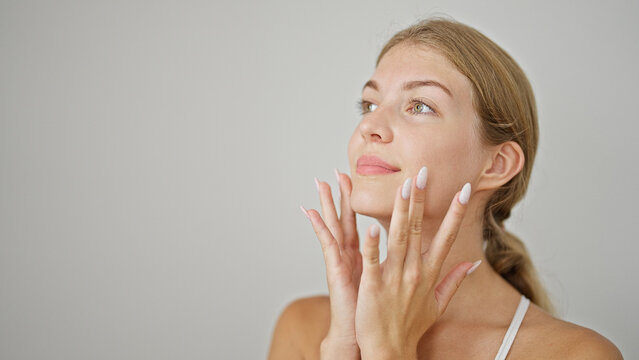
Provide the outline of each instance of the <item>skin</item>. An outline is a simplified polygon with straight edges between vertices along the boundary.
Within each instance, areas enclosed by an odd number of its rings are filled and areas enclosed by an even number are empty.
[[[347,204],[342,204],[342,214],[352,212],[339,225],[328,189],[320,190],[323,213],[330,220],[325,223],[314,210],[308,210],[311,220],[324,249],[331,300],[331,327],[327,336],[348,343],[349,334],[355,335],[362,353],[380,353],[388,348],[393,356],[414,354],[426,331],[433,323],[462,322],[470,321],[477,315],[465,309],[490,310],[506,301],[517,305],[520,294],[488,266],[478,267],[470,279],[464,280],[465,273],[476,259],[486,262],[482,247],[481,213],[490,194],[519,172],[524,162],[522,150],[514,141],[491,147],[481,145],[474,128],[478,120],[472,105],[472,88],[469,80],[458,71],[439,53],[429,48],[401,44],[391,49],[383,58],[370,79],[377,83],[378,90],[368,87],[363,88],[364,113],[348,144],[348,154],[352,178],[343,179],[350,189]],[[359,239],[355,239],[354,212],[376,218],[389,235],[388,257],[377,273],[367,276],[366,265],[360,279],[370,279],[364,287],[356,282],[360,271],[357,251]],[[363,154],[374,154],[401,170],[391,174],[365,175],[357,173],[357,160]],[[400,89],[404,83],[413,80],[435,80],[450,90],[450,95],[439,87],[425,86],[406,91]],[[326,253],[331,239],[324,229],[330,229],[336,242],[345,249],[343,257]],[[454,200],[467,181],[473,190],[469,203],[463,206]],[[424,190],[415,187],[415,177],[423,166],[428,168],[427,184]],[[404,201],[399,195],[400,187],[408,177],[412,177],[411,199]],[[392,335],[375,339],[373,326],[386,329],[392,327]],[[397,288],[409,289],[404,300],[391,293]],[[404,314],[401,323],[390,324],[398,310]],[[370,257],[376,245],[367,244]],[[426,309],[424,313],[413,313],[409,309]],[[343,273],[350,273],[353,281],[349,283]],[[402,239],[402,233],[410,233],[409,239]],[[373,263],[364,256],[364,265]],[[404,261],[413,265],[401,267]],[[355,326],[351,317],[356,312]],[[401,246],[406,240],[411,246]],[[463,279],[464,287],[457,289]],[[415,281],[397,281],[410,278]]]
[[[404,359],[473,358],[494,357],[522,295],[489,266],[482,248],[482,212],[490,195],[523,169],[524,157],[521,148],[514,141],[491,147],[481,144],[475,130],[478,120],[472,105],[472,87],[468,79],[435,50],[421,46],[400,44],[391,49],[382,59],[371,78],[378,84],[379,91],[367,87],[363,90],[362,99],[371,102],[347,145],[351,176],[338,174],[341,197],[339,218],[329,183],[317,181],[322,213],[312,209],[305,211],[321,244],[326,264],[329,295],[298,300],[284,311],[276,327],[269,358],[318,358],[318,347],[322,358],[361,359],[400,358]],[[531,302],[508,358],[584,358],[622,358],[617,348],[604,337],[593,331],[552,317]],[[378,236],[364,235],[361,255],[354,213],[376,218],[388,235],[388,258],[378,265]],[[374,154],[401,170],[392,174],[362,175],[357,173],[357,159],[363,154]],[[451,91],[452,97],[433,85],[407,91],[400,90],[403,82],[426,79],[439,81]],[[429,169],[425,189],[416,188],[415,177],[423,165]],[[459,192],[467,181],[473,190],[465,206],[458,203]],[[400,188],[408,177],[412,177],[410,199],[401,199]],[[464,276],[473,261],[483,261],[470,276]],[[409,101],[416,97],[428,107]]]
[[[482,145],[473,128],[479,120],[472,105],[472,87],[470,81],[455,68],[448,60],[433,49],[400,44],[390,50],[382,59],[372,77],[379,84],[380,92],[367,87],[363,90],[362,98],[376,105],[369,106],[373,111],[364,114],[348,145],[348,154],[351,171],[352,191],[350,197],[350,206],[354,212],[377,219],[388,234],[394,202],[394,190],[409,176],[415,176],[423,165],[428,167],[421,239],[421,249],[428,249],[438,230],[456,192],[467,182],[471,183],[472,193],[466,212],[454,242],[441,268],[440,281],[459,262],[481,260],[484,266],[480,265],[458,290],[439,321],[464,321],[476,316],[464,309],[489,310],[498,304],[503,305],[505,300],[517,304],[521,295],[488,266],[482,246],[482,212],[491,194],[517,174],[523,166],[524,158],[521,148],[514,141],[495,146]],[[357,160],[362,154],[373,153],[402,170],[394,173],[374,176],[356,174]],[[452,93],[452,98],[438,87],[430,86],[421,87],[405,92],[400,89],[404,82],[421,79],[435,80],[445,85]],[[432,108],[417,107],[423,114],[411,114],[408,110],[416,108],[408,101],[412,98],[419,98]]]

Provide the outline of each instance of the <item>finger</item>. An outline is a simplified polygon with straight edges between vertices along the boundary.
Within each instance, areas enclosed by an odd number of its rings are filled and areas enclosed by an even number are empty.
[[[353,249],[359,252],[359,237],[357,232],[356,213],[352,210],[350,202],[350,197],[352,190],[352,183],[348,175],[339,173],[337,169],[335,169],[335,174],[337,178],[339,191],[341,195],[340,198],[340,221],[342,225],[344,247]]]
[[[320,199],[322,214],[322,218],[326,220],[326,224],[334,238],[337,240],[341,251],[343,248],[343,235],[341,225],[337,216],[337,212],[334,203],[331,188],[328,183],[319,181],[315,176],[316,187],[317,186]]]
[[[320,215],[315,209],[308,209],[307,213],[317,237],[319,240],[324,256],[325,263],[327,267],[327,271],[338,268],[341,263],[341,258],[339,246],[336,240],[332,235],[329,229],[325,224]]]
[[[412,184],[412,177],[408,177],[404,182],[396,191],[394,206],[391,218],[388,241],[387,262],[384,273],[389,277],[387,280],[391,280],[392,277],[401,275],[403,272],[404,261],[406,254],[408,235],[408,214],[410,198],[410,191]]]
[[[427,169],[424,165],[420,170],[416,178],[410,195],[409,218],[408,222],[409,234],[407,254],[404,264],[404,268],[415,266],[420,268],[422,258],[421,252],[423,219],[425,196],[425,189],[427,177]]]
[[[366,233],[364,249],[362,277],[365,277],[374,283],[380,279],[380,273],[381,273],[379,261],[379,226],[375,224],[371,225]]]
[[[444,313],[450,301],[467,275],[467,271],[475,265],[470,262],[463,262],[452,269],[440,283],[436,288],[434,294],[438,304],[438,317]]]
[[[433,240],[428,251],[423,256],[426,270],[436,274],[438,279],[441,267],[450,250],[456,238],[465,213],[467,208],[467,204],[470,194],[470,183],[466,183],[460,192],[456,193],[444,219]],[[465,200],[466,204],[462,204],[459,200]]]

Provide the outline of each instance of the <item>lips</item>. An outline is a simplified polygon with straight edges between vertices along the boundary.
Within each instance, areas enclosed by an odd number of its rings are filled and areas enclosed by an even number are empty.
[[[400,169],[384,161],[378,157],[373,155],[363,155],[358,159],[357,163],[357,167],[364,166],[375,166],[383,168],[392,171],[399,171]]]

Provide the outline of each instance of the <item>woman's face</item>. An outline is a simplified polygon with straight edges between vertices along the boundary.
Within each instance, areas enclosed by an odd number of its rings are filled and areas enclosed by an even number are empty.
[[[390,220],[396,191],[406,178],[416,176],[422,165],[428,168],[424,217],[443,218],[455,194],[468,181],[474,189],[474,182],[482,169],[485,153],[473,128],[477,121],[471,98],[472,88],[470,81],[463,75],[442,55],[432,48],[398,43],[384,55],[370,80],[363,89],[362,96],[364,113],[349,142],[348,153],[352,182],[351,207],[355,212],[376,218],[383,223]],[[373,155],[400,170],[390,173],[369,173],[380,168],[370,167],[358,167],[358,159],[364,155]],[[429,81],[431,85],[420,85],[414,81]]]

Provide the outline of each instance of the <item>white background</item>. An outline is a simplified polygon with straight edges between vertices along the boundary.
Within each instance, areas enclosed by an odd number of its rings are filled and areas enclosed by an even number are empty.
[[[476,28],[507,50],[525,70],[534,88],[539,110],[540,144],[529,191],[505,225],[522,238],[563,319],[595,330],[615,343],[627,359],[639,357],[636,337],[639,332],[637,257],[637,164],[638,2],[517,1],[251,1],[4,1],[0,1],[0,359],[265,359],[278,312],[296,298],[327,293],[323,254],[310,224],[298,206],[320,209],[313,175],[335,187],[334,167],[348,174],[347,143],[360,118],[354,105],[384,43],[397,31],[428,15],[447,15]],[[373,219],[358,217],[361,232]]]

